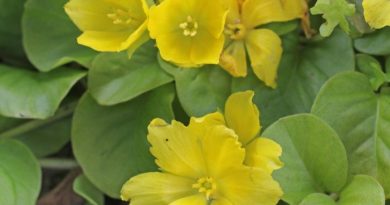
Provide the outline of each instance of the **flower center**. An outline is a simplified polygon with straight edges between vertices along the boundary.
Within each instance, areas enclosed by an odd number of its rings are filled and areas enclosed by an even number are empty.
[[[198,28],[198,24],[191,16],[187,16],[187,21],[180,24],[179,25],[180,28],[183,29],[183,34],[184,36],[188,36],[192,37],[196,36]]]
[[[131,23],[135,20],[134,18],[130,16],[130,13],[121,9],[113,9],[113,11],[112,13],[108,13],[107,16],[109,18],[112,20],[113,24],[118,24],[127,25]]]
[[[227,27],[225,31],[225,34],[229,35],[231,39],[238,40],[244,39],[246,34],[246,28],[243,24],[239,23],[235,23],[233,24],[227,24]]]
[[[199,178],[196,183],[192,185],[193,188],[198,189],[199,192],[205,194],[208,201],[210,199],[212,194],[216,191],[217,186],[213,178],[209,177],[201,177],[203,178]]]

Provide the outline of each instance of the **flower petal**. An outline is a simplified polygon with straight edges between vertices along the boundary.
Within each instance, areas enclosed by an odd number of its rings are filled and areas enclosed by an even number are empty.
[[[220,175],[230,171],[231,168],[243,164],[245,156],[245,151],[242,147],[241,143],[238,142],[237,136],[234,131],[224,126],[214,126],[209,128],[199,143],[202,150],[205,161],[207,166],[208,176],[218,179]]]
[[[93,31],[85,31],[78,37],[77,42],[82,45],[90,47],[98,51],[107,52],[113,52],[120,51],[127,48],[122,44],[128,39],[129,35],[127,32],[115,32]]]
[[[152,146],[150,150],[152,154],[156,157],[156,162],[163,171],[180,176],[191,177],[195,179],[206,174],[206,169],[202,153],[199,144],[199,137],[196,132],[193,132],[178,121],[172,121],[171,125],[160,119],[155,119],[150,124],[148,128],[149,133],[148,136],[148,140]]]
[[[239,1],[237,0],[225,0],[228,2],[229,6],[229,11],[227,16],[226,23],[234,24],[242,17],[240,16]]]
[[[194,64],[191,60],[192,41],[188,41],[187,39],[183,38],[183,34],[179,32],[173,32],[173,33],[165,35],[161,35],[159,36],[159,40],[157,42],[157,46],[160,50],[160,54],[163,59],[171,62],[177,64],[190,66]]]
[[[201,27],[205,28],[211,36],[212,35],[214,38],[218,39],[220,38],[223,32],[225,24],[227,13],[228,15],[228,5],[225,1],[227,0],[197,0],[198,7],[200,8],[198,12],[197,11],[194,15],[198,22]]]
[[[254,204],[269,205],[276,205],[282,195],[282,191],[279,185],[276,181],[272,179],[271,175],[261,170],[247,167],[239,167],[241,168],[231,169],[224,178],[220,179],[219,183],[218,190],[220,190],[222,195],[226,197],[232,204],[239,205],[250,205]]]
[[[297,18],[303,18],[306,13],[308,8],[306,0],[286,0],[282,1],[280,0],[276,1],[264,0],[245,0],[242,7],[242,19],[245,25],[249,28],[254,28],[257,26],[273,22],[279,22],[288,21]]]
[[[234,77],[245,77],[247,74],[247,68],[246,55],[244,43],[241,41],[232,41],[231,43],[223,52],[220,59],[220,66]]]
[[[169,174],[155,172],[152,173],[146,173],[138,175],[132,178],[125,183],[122,188],[121,192],[121,196],[122,200],[129,201],[131,200],[131,205],[143,205],[147,204],[160,205],[165,205],[170,203],[176,200],[190,195],[197,192],[191,187],[194,181],[190,179]]]
[[[251,167],[261,168],[270,174],[275,170],[281,168],[283,165],[279,158],[282,154],[282,150],[281,146],[272,140],[267,138],[261,137],[253,141],[246,146],[246,155],[245,164]]]
[[[211,204],[212,205],[233,205],[231,202],[223,198],[218,198],[214,200],[213,200]]]
[[[191,117],[189,125],[189,128],[197,131],[201,133],[204,133],[208,127],[220,125],[225,125],[225,120],[223,115],[219,112],[213,112],[215,113],[211,113],[199,118]]]
[[[224,43],[224,35],[220,35],[220,36],[217,40],[212,34],[205,30],[200,30],[191,43],[192,44],[191,53],[191,60],[193,64],[217,64],[219,63],[220,55],[222,51]]]
[[[220,55],[222,51],[224,42],[224,36],[222,32],[224,28],[225,19],[227,12],[227,8],[221,0],[210,1],[206,0],[191,0],[187,1],[177,0],[172,0],[168,1],[164,1],[157,6],[151,8],[149,15],[149,23],[148,27],[152,38],[156,39],[161,55],[163,59],[185,67],[196,67],[202,64],[218,64]],[[187,28],[190,24],[192,28],[191,33],[185,33],[190,32]],[[210,19],[209,16],[212,14],[214,18]]]
[[[259,117],[260,114],[258,109],[255,104],[253,104],[252,100],[254,95],[254,91],[246,91],[244,92],[238,92],[231,95],[226,102],[225,107],[225,116],[228,127],[232,128],[238,135],[240,140],[244,146],[258,135],[261,129]]]
[[[204,195],[198,194],[196,195],[194,195],[179,199],[169,204],[170,205],[206,205],[207,203],[207,201]]]
[[[372,27],[377,29],[382,28],[386,26],[390,26],[390,2],[387,0],[363,0],[364,16],[368,24]]]
[[[64,7],[66,12],[71,19],[77,26],[80,30],[84,31],[89,30],[105,30],[112,29],[113,25],[112,20],[107,18],[107,14],[111,12],[110,5],[102,0],[70,0]]]
[[[277,72],[281,57],[282,53],[281,41],[278,35],[272,31],[267,29],[257,29],[249,32],[247,38],[246,45],[249,55],[254,73],[260,79],[268,86],[275,88],[276,84]]]

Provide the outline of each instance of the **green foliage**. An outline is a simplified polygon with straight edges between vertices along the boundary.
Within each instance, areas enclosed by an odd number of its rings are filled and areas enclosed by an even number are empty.
[[[315,15],[321,14],[326,21],[326,22],[322,24],[320,28],[320,32],[322,36],[326,37],[330,36],[338,24],[346,33],[350,32],[349,24],[346,18],[355,14],[355,8],[354,4],[350,4],[345,0],[318,0],[313,8],[310,9],[311,13]]]
[[[334,130],[319,118],[309,114],[301,114],[282,118],[264,131],[263,135],[272,139],[279,143],[283,149],[283,154],[281,159],[284,163],[284,167],[276,172],[274,176],[280,183],[284,192],[283,200],[293,205],[299,204],[306,196],[312,193],[323,192],[339,192],[343,187],[347,181],[347,175],[348,165],[346,152],[338,136]]]
[[[34,205],[39,193],[41,182],[41,171],[37,160],[26,146],[16,141],[10,140],[0,140],[0,154],[1,158],[0,163],[0,204],[9,205]]]
[[[169,84],[142,95],[131,101],[113,106],[105,107],[100,105],[88,94],[83,96],[76,110],[73,121],[72,140],[72,144],[76,158],[79,162],[84,171],[85,175],[90,179],[93,184],[105,193],[113,197],[119,197],[120,190],[123,183],[129,179],[130,177],[142,172],[151,171],[156,169],[153,158],[149,152],[149,145],[146,138],[147,132],[147,126],[152,119],[159,117],[170,121],[173,117],[171,105],[174,97],[173,88],[171,84]]]
[[[24,61],[25,57],[23,50],[21,36],[22,36],[21,27],[21,20],[23,12],[23,5],[26,0],[12,0],[14,1],[6,0],[0,0],[0,55],[7,59],[20,60]]]
[[[386,156],[390,156],[390,95],[386,88],[379,93],[375,93],[368,78],[364,75],[356,72],[346,72],[338,75],[329,80],[320,91],[312,109],[312,113],[322,118],[337,131],[346,148],[349,162],[349,171],[351,175],[362,174],[370,175],[376,177],[385,189],[386,195],[389,198],[390,190],[390,159]]]
[[[386,28],[380,30],[376,32],[362,36],[362,37],[355,40],[355,48],[361,52],[372,55],[390,55],[390,41],[388,40],[390,33],[390,28],[386,26]]]
[[[23,17],[22,23],[24,48],[32,64],[33,64],[41,71],[49,71],[70,62],[75,61],[85,66],[89,67],[90,62],[96,54],[95,52],[90,49],[77,44],[76,39],[80,32],[66,15],[63,7],[67,0],[27,0]]]
[[[206,66],[201,69],[184,69],[176,67],[166,62],[163,62],[160,58],[160,63],[163,69],[174,77],[176,85],[176,91],[180,102],[186,112],[190,116],[201,116],[215,111],[224,109],[225,102],[230,93],[231,77],[218,66]]]
[[[74,84],[85,75],[85,72],[77,70],[64,68],[46,73],[40,73],[7,66],[5,65],[0,65],[0,94],[3,98],[0,102],[0,114],[4,116],[19,118],[25,118],[44,119],[53,115],[64,98]]]
[[[375,205],[383,205],[385,202],[384,197],[384,193],[383,189],[377,181],[371,177],[363,175],[356,175],[352,180],[343,190],[340,194],[335,194],[329,195],[318,193],[311,194],[306,197],[299,205],[357,205],[368,205],[366,204]]]
[[[278,75],[278,87],[274,90],[262,84],[248,68],[249,74],[246,78],[237,78],[233,79],[232,87],[233,91],[238,91],[251,89],[257,93],[253,99],[262,112],[262,124],[266,127],[281,117],[296,113],[309,112],[313,102],[318,92],[327,79],[336,74],[343,71],[353,70],[355,66],[352,44],[348,36],[339,30],[336,30],[334,34],[329,38],[323,39],[316,39],[306,42],[300,42],[296,33],[285,36],[283,40],[284,52]]]
[[[103,53],[97,56],[93,62],[91,69],[88,76],[89,80],[88,85],[92,95],[101,105],[112,105],[130,100],[146,92],[162,85],[173,81],[173,78],[162,70],[157,61],[157,51],[152,42],[150,42],[137,50],[130,60],[126,52],[118,53]]]
[[[150,146],[147,140],[147,126],[153,118],[162,118],[168,121],[175,119],[186,124],[191,116],[199,117],[218,110],[223,111],[226,100],[231,93],[246,90],[255,90],[254,102],[260,109],[262,126],[266,130],[261,135],[277,141],[283,148],[282,159],[284,166],[272,174],[284,190],[284,196],[278,205],[380,205],[389,204],[390,197],[390,27],[374,30],[365,22],[362,0],[326,0],[310,1],[312,14],[320,14],[325,19],[312,18],[312,28],[319,28],[320,34],[306,40],[300,27],[301,19],[293,19],[286,22],[275,22],[256,27],[271,29],[283,39],[283,54],[278,73],[277,88],[273,89],[266,86],[256,77],[249,66],[247,77],[234,78],[217,65],[207,65],[197,68],[184,69],[161,59],[153,40],[143,44],[130,59],[126,52],[100,53],[78,44],[76,39],[81,33],[65,13],[64,4],[69,0],[0,0],[0,205],[34,205],[40,195],[43,169],[45,174],[61,169],[61,177],[64,172],[62,162],[54,171],[44,166],[46,162],[58,157],[60,162],[68,160],[81,167],[83,173],[73,182],[74,197],[78,195],[89,205],[104,205],[107,197],[119,199],[122,185],[131,177],[141,173],[158,170],[155,161],[149,150]],[[44,178],[42,196],[46,193],[48,179]],[[155,1],[147,0],[151,6]]]
[[[38,157],[42,157],[58,152],[69,140],[70,136],[71,122],[71,118],[70,116],[72,109],[67,106],[59,110],[57,115],[48,119],[44,120],[25,120],[1,117],[0,115],[0,139],[11,138],[16,139],[20,141],[29,147],[34,154]]]
[[[88,203],[88,205],[103,205],[104,203],[104,197],[102,193],[83,175],[79,175],[75,180],[73,184],[73,188],[75,192],[84,198]]]
[[[357,68],[363,73],[367,75],[374,90],[378,90],[385,82],[389,82],[389,80],[385,73],[383,72],[382,67],[378,60],[371,56],[364,54],[358,54],[357,57]]]

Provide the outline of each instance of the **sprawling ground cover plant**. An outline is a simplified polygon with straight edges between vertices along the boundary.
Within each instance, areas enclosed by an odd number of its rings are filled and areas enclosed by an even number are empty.
[[[390,200],[390,2],[385,0],[149,0],[0,0],[0,205],[125,205],[326,205],[386,205]]]

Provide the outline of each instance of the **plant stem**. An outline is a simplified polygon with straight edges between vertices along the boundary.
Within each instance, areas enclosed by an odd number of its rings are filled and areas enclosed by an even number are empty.
[[[73,159],[57,158],[43,158],[45,159],[40,159],[39,162],[42,168],[48,169],[63,170],[71,170],[79,167],[78,163]]]
[[[43,126],[57,121],[69,116],[73,113],[76,106],[77,102],[73,102],[59,109],[57,113],[52,117],[48,119],[42,120],[35,120],[29,121],[25,123],[15,127],[2,133],[0,133],[0,139],[7,139],[18,136],[24,133],[26,133],[33,130]]]

